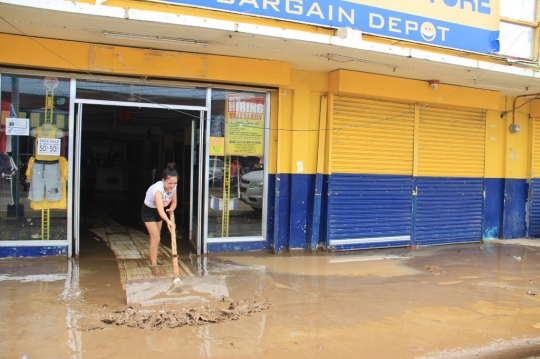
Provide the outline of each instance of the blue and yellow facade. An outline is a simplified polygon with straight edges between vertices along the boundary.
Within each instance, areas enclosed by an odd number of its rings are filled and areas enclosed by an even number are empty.
[[[532,165],[535,134],[529,132],[534,123],[535,100],[516,111],[514,121],[523,129],[518,133],[510,133],[508,129],[512,123],[511,113],[503,109],[513,106],[505,103],[499,92],[440,85],[436,94],[422,81],[338,70],[327,74],[302,74],[312,84],[310,92],[302,97],[311,99],[311,107],[298,110],[313,116],[304,125],[304,130],[317,127],[320,131],[291,133],[283,145],[283,153],[292,153],[290,160],[277,160],[285,166],[275,175],[279,183],[274,200],[285,204],[285,208],[276,207],[275,248],[330,248],[338,250],[394,246],[427,245],[478,241],[499,238],[519,238],[533,235],[536,211],[530,197],[534,181]],[[310,150],[310,145],[293,148],[296,138],[304,143],[318,143]],[[291,106],[285,98],[280,104],[287,115]],[[300,164],[315,174],[300,173]],[[296,159],[309,158],[307,165]],[[291,99],[294,89],[285,93]],[[530,212],[527,208],[530,202],[533,206]]]
[[[62,39],[39,39],[39,43],[23,35],[0,34],[0,43],[11,44],[8,51],[0,52],[0,66],[7,68],[19,68],[72,73],[156,78],[218,84],[231,84],[271,89],[270,117],[269,121],[268,186],[265,242],[253,244],[216,245],[209,251],[272,249],[276,251],[303,249],[347,250],[379,247],[431,245],[540,236],[540,196],[534,193],[540,186],[540,101],[531,97],[511,98],[490,90],[442,84],[434,92],[424,80],[335,68],[329,71],[314,71],[291,67],[286,57],[281,61],[208,54],[135,48],[125,44],[116,46]],[[190,7],[135,1],[106,1],[103,5],[227,20],[241,21],[258,25],[284,27],[283,23],[270,19]],[[289,23],[288,29],[314,34],[330,34],[334,32],[315,25]],[[493,24],[488,25],[482,36],[493,38]],[[375,43],[390,42],[373,34],[369,39]],[[522,130],[512,134],[508,129],[514,123]],[[426,49],[425,44],[410,44],[411,48]],[[184,67],[177,67],[177,57],[182,56]],[[473,58],[484,59],[482,54],[472,54]],[[459,18],[460,12],[455,10],[451,16]],[[476,16],[487,10],[478,7]],[[234,1],[220,1],[223,6]]]

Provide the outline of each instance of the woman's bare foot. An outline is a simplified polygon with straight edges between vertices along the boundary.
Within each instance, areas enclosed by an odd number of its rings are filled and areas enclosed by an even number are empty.
[[[159,277],[159,276],[163,276],[163,271],[162,273],[161,269],[156,266],[152,266],[150,267],[153,275]]]

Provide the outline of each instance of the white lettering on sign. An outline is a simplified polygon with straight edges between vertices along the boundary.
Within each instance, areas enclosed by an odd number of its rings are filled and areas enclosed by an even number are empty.
[[[408,36],[412,31],[418,31],[418,23],[413,21],[407,20],[406,19],[405,26],[405,31]]]
[[[303,13],[302,1],[294,0],[286,0],[286,12],[289,13],[293,14],[302,15]],[[300,4],[298,6],[298,4],[291,6],[291,2],[295,2]],[[292,10],[291,8],[292,6]]]
[[[42,155],[59,156],[60,154],[61,143],[61,139],[56,139],[38,138],[37,145],[37,153],[38,155]]]
[[[252,102],[236,101],[230,100],[229,103],[228,107],[230,112],[248,112],[252,113],[263,114],[264,112],[264,104],[256,103]]]
[[[441,0],[447,7],[453,7],[451,8],[458,7],[462,10],[468,10],[474,12],[490,15],[491,13],[491,5],[490,0]],[[430,0],[432,4],[437,0]]]
[[[286,13],[299,16],[306,16],[307,18],[316,17],[323,20],[333,20],[336,16],[339,22],[344,22],[346,21],[351,24],[354,24],[355,20],[355,14],[354,9],[348,10],[338,5],[337,9],[331,4],[324,4],[322,5],[315,1],[310,4],[305,4],[307,0],[222,0],[216,0],[217,3],[256,9],[271,9],[276,12],[284,11]]]
[[[404,25],[402,19],[394,17],[385,18],[383,15],[375,13],[369,13],[369,27],[375,29],[386,29],[391,32],[401,33],[404,32],[408,35],[415,32],[420,32],[420,34],[425,41],[430,42],[434,41],[439,35],[442,42],[446,41],[446,37],[447,33],[450,29],[446,27],[436,26],[430,22],[424,22],[420,24],[414,21],[408,20],[404,21]]]
[[[322,19],[324,19],[324,15],[318,3],[313,3],[311,7],[307,13],[306,16],[316,15],[320,17]]]
[[[270,6],[272,7],[274,11],[278,12],[280,11],[278,7],[279,3],[279,0],[264,0],[263,3],[263,8],[266,9]]]

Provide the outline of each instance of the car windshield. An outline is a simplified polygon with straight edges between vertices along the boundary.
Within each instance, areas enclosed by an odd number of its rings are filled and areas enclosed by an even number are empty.
[[[213,167],[220,168],[224,168],[223,161],[222,161],[218,159],[210,159],[209,166],[211,168],[215,168]]]

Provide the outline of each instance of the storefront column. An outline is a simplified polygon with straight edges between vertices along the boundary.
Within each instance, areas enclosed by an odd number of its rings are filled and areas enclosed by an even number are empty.
[[[526,208],[528,197],[527,168],[528,138],[527,134],[529,133],[528,118],[529,114],[522,109],[512,111],[513,99],[510,99],[506,107],[510,109],[506,114],[505,132],[506,136],[505,148],[504,195],[504,200],[502,230],[502,239],[522,238],[526,236]],[[519,132],[512,133],[509,128],[513,123],[519,125],[521,128]],[[517,102],[516,107],[528,100],[523,99]]]

